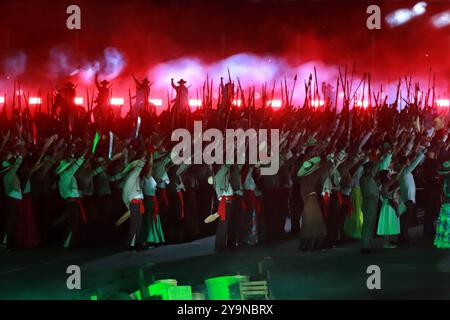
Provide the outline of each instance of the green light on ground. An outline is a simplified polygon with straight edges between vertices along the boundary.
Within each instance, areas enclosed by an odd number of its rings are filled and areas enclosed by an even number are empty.
[[[142,300],[141,292],[138,290],[137,292],[136,290],[133,294],[136,300]]]
[[[208,296],[210,300],[231,300],[230,292],[229,290],[229,286],[240,282],[244,280],[248,281],[248,277],[244,276],[237,275],[235,276],[225,276],[207,279],[205,282],[207,288]]]

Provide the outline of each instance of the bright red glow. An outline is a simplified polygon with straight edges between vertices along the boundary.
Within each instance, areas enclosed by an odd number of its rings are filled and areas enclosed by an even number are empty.
[[[124,99],[122,98],[111,98],[110,100],[110,104],[112,105],[119,106],[123,106],[124,104]]]
[[[190,99],[189,102],[189,106],[194,108],[196,107],[200,107],[202,104],[202,100],[196,99]]]
[[[439,107],[450,107],[450,100],[448,99],[437,99],[436,101],[436,105]]]
[[[29,104],[32,105],[42,104],[42,99],[38,97],[30,97],[29,100]]]
[[[272,107],[273,108],[281,108],[282,106],[282,101],[280,100],[269,100],[267,103],[267,105]]]
[[[149,99],[149,103],[150,103],[156,106],[162,106],[163,104],[163,100],[161,99]]]
[[[234,99],[236,100],[233,100],[232,104],[235,106],[240,107],[242,103],[243,102],[239,99]]]
[[[83,105],[84,100],[83,97],[75,97],[74,102],[76,105]]]

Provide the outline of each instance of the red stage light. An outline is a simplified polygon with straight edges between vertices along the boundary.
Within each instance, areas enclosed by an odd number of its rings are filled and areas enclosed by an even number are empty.
[[[29,100],[29,104],[32,105],[42,104],[42,99],[38,97],[30,97]]]
[[[315,107],[319,107],[324,105],[325,104],[324,100],[318,99],[312,101],[312,106]]]
[[[239,99],[234,99],[236,100],[233,100],[232,104],[235,106],[240,107],[242,103],[243,102]]]
[[[163,104],[163,103],[162,99],[149,99],[149,103],[150,103],[156,106],[162,106]]]
[[[4,104],[5,102],[5,97],[1,96],[0,97],[0,104]]]
[[[448,99],[437,99],[436,101],[436,105],[439,107],[450,107],[450,100]]]
[[[200,107],[202,104],[202,100],[196,99],[190,99],[189,102],[189,106],[192,107]]]
[[[122,98],[111,98],[110,100],[110,104],[116,106],[123,106],[124,104],[124,99]]]
[[[356,102],[356,106],[366,108],[369,106],[369,101],[367,100],[361,101],[363,100],[357,100]]]
[[[74,101],[75,105],[83,105],[84,100],[83,97],[75,97]]]
[[[282,106],[282,101],[280,100],[269,100],[267,103],[267,105],[272,107],[273,108],[281,108]]]

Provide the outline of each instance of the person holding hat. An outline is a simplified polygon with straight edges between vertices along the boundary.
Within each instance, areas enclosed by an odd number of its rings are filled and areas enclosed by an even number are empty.
[[[436,229],[436,234],[433,242],[436,247],[440,249],[450,249],[450,161],[444,161],[441,165],[437,173],[443,177],[443,198],[438,218]]]
[[[229,173],[231,165],[224,164],[216,171],[215,175],[208,178],[208,183],[213,185],[215,190],[218,201],[217,212],[204,219],[207,224],[217,219],[218,220],[215,243],[215,251],[220,252],[225,250],[230,239],[229,234],[229,219],[231,214],[233,195],[233,189],[229,179]]]
[[[176,97],[172,108],[173,114],[173,123],[175,127],[178,127],[178,124],[180,120],[180,114],[188,110],[189,106],[189,91],[187,87],[185,86],[186,82],[185,80],[181,79],[177,82],[179,86],[175,85],[173,78],[172,80],[171,78],[171,83],[172,87],[176,92]]]
[[[142,218],[145,214],[144,197],[142,186],[142,182],[141,173],[146,163],[144,155],[140,156],[138,155],[137,159],[132,162],[128,172],[125,177],[122,192],[122,198],[123,202],[130,212],[130,223],[127,241],[128,250],[133,251],[144,249],[144,242],[142,230]]]
[[[143,171],[143,184],[142,188],[144,196],[144,203],[145,213],[143,219],[143,233],[144,245],[149,247],[161,245],[165,243],[165,239],[161,224],[161,221],[159,211],[159,205],[157,197],[156,198],[157,183],[153,176],[153,168],[154,154],[151,150],[147,163]]]
[[[425,156],[424,149],[422,151],[417,153],[415,157],[411,159],[411,156],[405,156],[401,158],[399,164],[405,168],[401,171],[400,182],[400,187],[401,197],[406,206],[406,211],[401,217],[401,227],[400,242],[408,243],[410,239],[409,232],[410,222],[415,212],[416,200],[416,186],[413,174],[413,172],[420,163],[424,160]]]
[[[95,83],[98,91],[97,96],[95,101],[96,105],[93,110],[94,120],[102,130],[106,124],[107,119],[110,117],[110,100],[109,102],[110,97],[111,87],[108,81],[104,80],[99,83],[98,80],[98,73],[95,76]]]
[[[304,205],[302,216],[302,222],[300,232],[300,250],[313,250],[319,248],[321,240],[326,237],[327,233],[320,205],[319,200],[320,189],[323,184],[323,177],[329,168],[329,164],[325,164],[321,165],[321,157],[314,157],[304,161],[297,173],[297,176],[300,177],[301,189],[301,194]]]
[[[152,171],[152,175],[154,178],[157,184],[156,196],[158,204],[158,209],[161,220],[162,228],[165,233],[165,239],[167,239],[167,234],[166,232],[169,221],[168,220],[168,212],[169,208],[168,191],[167,189],[170,182],[167,170],[171,160],[170,154],[160,151],[156,150],[154,153],[154,162]]]
[[[152,84],[146,77],[140,82],[133,74],[133,78],[136,84],[136,92],[134,97],[135,101],[130,111],[133,119],[138,118],[136,117],[141,116],[148,111],[148,107],[150,94],[150,88]]]

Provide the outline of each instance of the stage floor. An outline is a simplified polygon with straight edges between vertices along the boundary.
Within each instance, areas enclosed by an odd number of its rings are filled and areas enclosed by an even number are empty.
[[[165,246],[137,253],[119,252],[113,248],[97,247],[68,251],[58,248],[45,248],[26,251],[0,252],[0,299],[84,299],[101,289],[102,294],[109,297],[112,292],[133,292],[139,288],[139,273],[148,285],[152,280],[169,278],[178,280],[178,285],[191,285],[194,292],[202,292],[204,280],[211,277],[234,274],[255,276],[262,272],[268,279],[270,291],[275,299],[414,299],[450,299],[450,251],[437,250],[431,245],[432,239],[420,239],[417,243],[391,250],[379,250],[371,255],[360,255],[358,242],[348,243],[341,247],[313,252],[298,252],[298,238],[290,238],[275,245],[251,247],[217,254],[213,253],[214,236],[189,243]],[[66,267],[73,264],[80,265],[82,274],[82,291],[69,291],[66,286]],[[369,265],[378,265],[381,269],[381,290],[368,290],[366,284],[368,276],[366,270]]]

